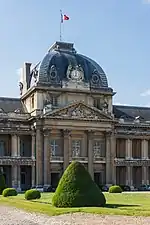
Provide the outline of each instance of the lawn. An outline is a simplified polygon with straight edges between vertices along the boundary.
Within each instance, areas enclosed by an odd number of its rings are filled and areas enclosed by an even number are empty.
[[[1,196],[0,197],[0,204],[3,205],[7,205],[12,206],[26,210],[26,211],[43,213],[51,216],[56,215],[67,213],[76,212],[84,212],[91,213],[104,214],[119,215],[123,215],[150,216],[150,193],[131,193],[113,194],[105,193],[105,195],[107,202],[106,207],[97,207],[69,208],[56,208],[51,205],[52,193],[43,193],[41,199],[32,201],[28,201],[24,199],[24,194],[21,194],[15,197],[9,197],[5,198]]]

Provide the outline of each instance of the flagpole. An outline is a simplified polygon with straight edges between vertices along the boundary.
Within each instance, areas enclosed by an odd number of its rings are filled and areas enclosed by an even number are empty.
[[[60,10],[60,41],[62,41],[62,21],[63,23],[62,18],[62,10]]]

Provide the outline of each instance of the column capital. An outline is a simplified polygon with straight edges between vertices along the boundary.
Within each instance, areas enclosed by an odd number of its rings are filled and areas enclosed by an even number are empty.
[[[44,136],[49,136],[51,132],[51,129],[47,128],[43,128],[43,132]]]
[[[71,134],[71,130],[67,129],[63,129],[62,132],[63,132],[63,136],[70,136]]]
[[[114,135],[112,131],[111,130],[109,131],[105,131],[105,135],[108,139],[109,138],[113,135]]]

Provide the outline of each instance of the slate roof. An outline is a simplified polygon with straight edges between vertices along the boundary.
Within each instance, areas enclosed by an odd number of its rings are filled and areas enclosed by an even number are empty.
[[[18,98],[14,98],[0,97],[0,109],[4,110],[3,111],[7,113],[10,112],[14,112],[16,110],[20,110],[21,113],[25,113],[25,109],[20,99]]]
[[[140,116],[140,120],[143,121],[150,121],[150,107],[146,107],[132,106],[115,105],[113,105],[113,112],[115,116],[115,118],[122,118],[126,120],[134,120],[136,116],[137,117]]]
[[[76,53],[75,49],[73,48],[73,44],[69,43],[57,42],[54,45],[48,52],[44,57],[39,67],[39,71],[38,82],[41,83],[45,83],[49,82],[50,73],[50,69],[53,64],[56,68],[58,73],[59,78],[57,79],[62,81],[67,79],[67,70],[69,65],[70,65],[75,68],[78,64],[79,65],[83,68],[84,74],[84,81],[89,83],[93,78],[98,79],[96,75],[91,76],[94,72],[95,70],[97,74],[98,74],[100,79],[100,83],[99,85],[98,85],[96,80],[94,81],[94,85],[97,85],[99,89],[100,88],[108,88],[108,83],[106,75],[100,65],[98,64],[93,60],[83,55]]]

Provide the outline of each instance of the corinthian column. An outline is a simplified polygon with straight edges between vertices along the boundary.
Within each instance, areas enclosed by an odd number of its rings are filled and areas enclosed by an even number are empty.
[[[93,179],[94,179],[94,175],[93,160],[93,137],[94,133],[91,131],[89,131],[88,134],[88,171],[92,178]]]
[[[39,128],[37,128],[36,133],[36,185],[42,185],[43,183],[43,139],[41,131]]]
[[[112,168],[111,159],[111,134],[107,133],[109,134],[106,134],[106,184],[112,184],[112,170],[111,166]]]
[[[70,143],[70,130],[63,130],[64,144],[64,172],[67,167],[68,167],[69,163],[69,157],[71,149],[69,148],[71,148]]]
[[[50,144],[50,129],[49,131],[48,129],[44,131],[44,185],[47,185],[51,183],[50,180],[50,147],[51,149]]]

